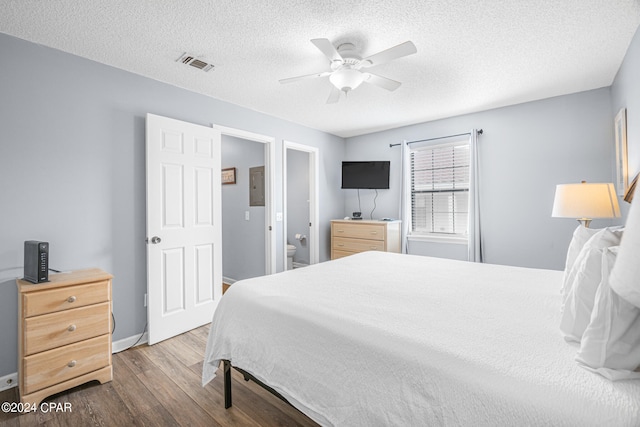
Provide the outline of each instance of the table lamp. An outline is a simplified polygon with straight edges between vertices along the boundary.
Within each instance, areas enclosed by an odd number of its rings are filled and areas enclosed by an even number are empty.
[[[615,189],[612,183],[587,183],[583,180],[580,184],[561,184],[556,186],[552,217],[571,218],[576,218],[584,227],[588,227],[593,218],[615,218],[620,217],[620,212]]]

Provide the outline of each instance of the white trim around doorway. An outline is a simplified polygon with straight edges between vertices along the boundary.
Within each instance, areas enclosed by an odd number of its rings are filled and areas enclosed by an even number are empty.
[[[276,240],[274,235],[276,230],[275,218],[276,220],[275,209],[275,138],[234,128],[212,124],[212,128],[219,130],[221,134],[265,144],[265,199],[266,203],[265,228],[265,273],[268,275],[276,273]]]
[[[287,150],[291,149],[305,152],[309,154],[310,163],[309,174],[309,187],[310,202],[309,206],[310,210],[309,214],[310,222],[309,234],[310,246],[310,264],[315,264],[319,262],[319,148],[305,145],[285,140],[283,140],[283,167],[283,178],[282,176],[283,185],[283,270],[286,270],[287,256],[287,249],[286,245],[287,233]]]

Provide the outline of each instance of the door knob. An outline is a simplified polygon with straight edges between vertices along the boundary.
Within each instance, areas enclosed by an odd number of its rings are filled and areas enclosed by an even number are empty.
[[[151,242],[153,244],[157,244],[161,242],[161,238],[157,236],[153,236],[155,237],[152,237]]]

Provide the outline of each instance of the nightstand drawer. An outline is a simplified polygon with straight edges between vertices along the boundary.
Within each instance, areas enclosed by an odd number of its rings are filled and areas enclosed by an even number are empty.
[[[340,237],[335,237],[332,242],[332,248],[335,250],[343,251],[360,252],[373,250],[378,251],[384,251],[385,249],[384,241],[357,239],[348,238]]]
[[[109,289],[109,281],[102,281],[93,283],[59,288],[23,294],[23,316],[28,317],[43,314],[61,311],[108,301],[110,300]]]
[[[107,334],[99,337],[25,357],[23,361],[24,379],[24,388],[21,393],[28,394],[81,375],[97,370],[110,364],[110,335]]]
[[[385,226],[382,224],[354,224],[358,222],[353,220],[351,224],[346,224],[336,223],[332,224],[332,231],[334,236],[358,238],[364,239],[379,240],[383,241],[385,238]]]
[[[74,309],[27,318],[24,322],[25,330],[24,354],[29,355],[101,335],[110,333],[110,303],[107,302]]]

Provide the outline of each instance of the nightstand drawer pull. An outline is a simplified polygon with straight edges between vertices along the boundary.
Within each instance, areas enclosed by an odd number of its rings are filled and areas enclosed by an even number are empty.
[[[77,300],[76,296],[70,296],[67,300],[67,302],[72,303],[76,301]]]
[[[70,332],[72,332],[76,330],[76,325],[74,324],[72,324],[66,329]]]
[[[76,366],[76,360],[72,360],[66,365],[71,368]]]

